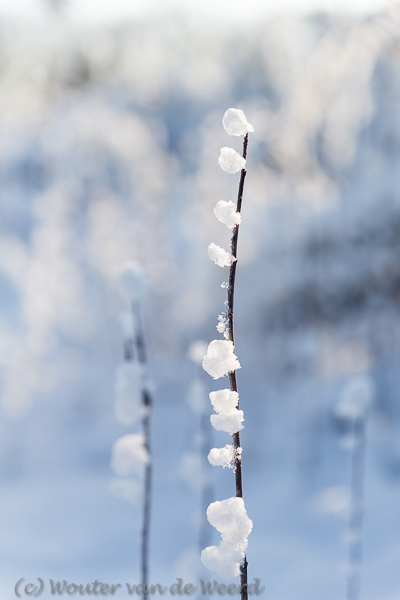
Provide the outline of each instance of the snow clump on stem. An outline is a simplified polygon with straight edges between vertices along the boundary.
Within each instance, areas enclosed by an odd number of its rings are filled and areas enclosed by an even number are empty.
[[[228,147],[223,147],[220,151],[220,155],[218,161],[219,164],[224,171],[230,174],[234,174],[240,171],[245,168],[246,164],[246,160],[239,153],[233,149]]]
[[[206,354],[203,359],[202,366],[207,373],[215,379],[218,379],[242,367],[241,366],[234,352],[234,346],[232,341],[228,340],[214,340],[209,343]]]
[[[208,459],[209,463],[213,466],[219,466],[232,468],[232,463],[234,456],[234,449],[232,444],[228,444],[223,448],[212,448],[208,455]]]
[[[237,392],[232,391],[228,389],[216,391],[209,393],[210,400],[213,407],[217,414],[211,415],[210,420],[213,427],[219,431],[223,431],[232,435],[243,429],[244,427],[242,423],[244,419],[244,415],[243,411],[238,409],[239,396]]]
[[[216,205],[214,209],[214,213],[217,219],[231,229],[236,225],[239,225],[241,221],[241,215],[237,212],[235,204],[231,201],[227,202],[221,199]]]
[[[233,497],[225,500],[213,502],[209,506],[207,510],[207,516],[209,523],[221,533],[222,539],[219,546],[210,546],[204,549],[201,554],[201,560],[205,567],[209,569],[217,572],[219,576],[225,579],[230,579],[239,575],[240,571],[240,565],[245,556],[247,545],[247,538],[252,529],[253,524],[246,511],[243,498],[237,497]]]
[[[208,255],[211,260],[219,267],[230,266],[236,259],[228,252],[219,246],[212,242],[208,247]]]
[[[223,116],[222,122],[225,130],[229,135],[238,136],[244,135],[250,132],[254,132],[253,126],[248,122],[243,110],[235,108],[230,108],[226,110]]]
[[[128,434],[119,438],[115,442],[112,449],[111,464],[111,468],[117,475],[122,476],[128,475],[135,472],[137,473],[141,473],[143,466],[149,459],[149,454],[144,445],[145,441],[144,435],[141,433],[137,433],[133,434]]]

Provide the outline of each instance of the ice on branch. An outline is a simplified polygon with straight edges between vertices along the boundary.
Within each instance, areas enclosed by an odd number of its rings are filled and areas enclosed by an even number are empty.
[[[240,136],[250,132],[254,132],[253,126],[248,122],[243,110],[235,108],[230,108],[226,110],[223,116],[222,122],[225,130],[229,135]]]
[[[212,406],[217,414],[211,415],[210,420],[212,425],[216,430],[225,432],[231,435],[243,429],[244,414],[243,411],[237,408],[239,399],[238,393],[227,389],[211,392],[209,395]]]
[[[109,489],[110,493],[116,497],[121,498],[127,501],[132,504],[138,504],[142,501],[143,491],[143,484],[140,480],[132,479],[113,479],[109,485]]]
[[[219,546],[210,546],[204,549],[201,554],[201,560],[205,567],[213,571],[217,572],[219,576],[225,579],[230,579],[239,575],[240,571],[240,565],[245,556],[247,545],[247,539],[252,529],[253,525],[247,514],[244,503],[243,498],[235,497],[226,500],[214,502],[209,505],[207,512],[207,516],[209,523],[221,533],[222,539]]]
[[[112,448],[111,465],[112,470],[119,476],[123,476],[135,473],[141,473],[144,465],[148,461],[149,457],[148,453],[144,446],[145,440],[143,434],[139,433],[129,434],[117,439]]]
[[[219,466],[232,468],[232,465],[234,457],[234,449],[232,444],[228,444],[223,448],[212,448],[209,453],[208,456],[209,463],[213,466]]]
[[[219,246],[212,242],[208,247],[208,255],[211,260],[217,265],[221,267],[230,266],[236,259],[229,253],[225,250]]]
[[[370,378],[365,375],[360,375],[352,378],[348,383],[344,389],[335,410],[336,414],[340,417],[346,419],[357,419],[365,416],[372,402],[374,393],[374,386]]]
[[[228,340],[212,340],[208,346],[207,352],[203,359],[202,366],[207,373],[215,379],[218,379],[226,375],[231,372],[235,371],[241,367],[239,361],[234,352],[234,347],[232,341]]]
[[[234,174],[240,171],[245,168],[246,162],[245,160],[238,152],[231,148],[223,147],[220,151],[220,155],[218,161],[219,164],[224,171],[230,174]]]
[[[140,299],[144,292],[146,287],[146,281],[145,272],[139,264],[130,261],[124,268],[120,274],[118,282],[119,290],[121,295],[126,301],[131,302]]]
[[[125,426],[133,424],[141,418],[143,413],[142,395],[143,385],[143,371],[140,364],[133,362],[127,361],[119,365],[116,371],[115,390],[115,416],[118,423]]]
[[[241,215],[236,210],[236,205],[231,201],[227,202],[223,200],[219,200],[214,209],[214,214],[218,220],[227,226],[227,227],[232,229],[235,225],[239,225],[241,221]]]

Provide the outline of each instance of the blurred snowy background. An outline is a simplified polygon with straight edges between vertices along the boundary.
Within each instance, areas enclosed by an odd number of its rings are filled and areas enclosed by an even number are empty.
[[[152,380],[155,384],[153,424],[154,473],[150,581],[170,585],[179,576],[189,583],[216,576],[201,569],[198,543],[203,517],[198,473],[200,421],[186,401],[193,380],[200,375],[208,392],[225,386],[198,372],[187,354],[189,345],[198,338],[208,341],[218,336],[215,327],[227,293],[219,286],[228,276],[206,257],[210,241],[228,247],[229,231],[214,218],[213,207],[219,199],[235,200],[238,178],[223,173],[217,163],[220,147],[232,144],[239,151],[241,141],[228,137],[221,126],[222,115],[230,105],[242,108],[256,131],[250,136],[247,178],[240,235],[236,298],[236,349],[242,368],[238,373],[239,392],[246,421],[242,436],[246,509],[255,526],[249,538],[249,578],[258,577],[266,589],[262,596],[271,600],[340,600],[345,598],[350,461],[348,427],[333,411],[348,386],[361,376],[374,394],[367,434],[362,600],[397,600],[400,596],[400,6],[372,2],[354,3],[354,14],[328,11],[340,3],[286,3],[298,13],[271,14],[257,2],[249,2],[249,16],[234,2],[185,13],[179,3],[147,3],[152,10],[111,15],[119,3],[103,2],[95,20],[92,2],[20,2],[0,2],[0,467],[0,597],[11,598],[16,580],[33,578],[139,583],[139,533],[141,509],[109,494],[111,446],[118,437],[130,431],[115,422],[113,405],[115,370],[122,358],[121,310],[126,308],[117,293],[116,279],[126,260],[138,260],[148,272],[149,288],[143,312]],[[216,501],[234,495],[233,473],[206,465],[206,475]],[[215,446],[227,444],[226,435],[213,433]],[[220,541],[209,526],[207,544]]]

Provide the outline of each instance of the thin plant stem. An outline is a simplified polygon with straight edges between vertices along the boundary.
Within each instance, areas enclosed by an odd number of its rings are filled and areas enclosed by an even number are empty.
[[[234,325],[234,298],[237,258],[237,250],[239,229],[239,225],[235,225],[233,229],[231,244],[231,253],[235,260],[231,264],[229,276],[228,289],[227,317],[228,325],[228,338],[235,346]],[[234,465],[236,492],[236,497],[243,497],[242,466],[241,456],[239,452],[240,444],[240,433],[237,432],[232,435],[234,452]],[[247,558],[246,555],[240,568],[241,590],[241,600],[248,600],[247,583]],[[247,172],[245,167],[241,171],[236,209],[239,214],[241,213],[245,177]],[[231,391],[238,392],[236,371],[229,373],[230,387]],[[248,134],[244,136],[243,149],[243,158],[247,159]],[[237,408],[240,407],[238,402]]]
[[[351,467],[351,511],[349,523],[349,571],[347,583],[347,600],[359,600],[360,592],[361,576],[360,571],[362,559],[362,538],[363,514],[365,458],[367,416],[363,416],[354,420],[354,446],[352,454]]]
[[[150,520],[151,498],[151,481],[152,467],[150,449],[150,421],[152,406],[152,400],[148,390],[145,387],[142,392],[143,412],[143,417],[142,426],[144,438],[144,445],[148,455],[148,459],[145,466],[144,483],[143,513],[142,532],[141,561],[141,566],[143,589],[143,600],[147,599],[149,594],[148,575],[149,542]],[[147,369],[147,355],[141,320],[140,306],[139,302],[132,303],[132,310],[136,328],[135,343],[138,360],[143,367]]]

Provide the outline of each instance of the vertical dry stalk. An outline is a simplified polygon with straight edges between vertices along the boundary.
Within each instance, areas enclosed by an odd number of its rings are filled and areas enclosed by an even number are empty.
[[[152,468],[150,448],[150,421],[152,406],[152,400],[149,391],[144,387],[142,391],[143,413],[143,419],[142,426],[144,438],[144,444],[148,454],[148,459],[145,466],[144,485],[142,536],[141,559],[142,584],[144,584],[143,595],[143,600],[148,597],[148,567],[149,545],[150,518],[151,498],[151,476]],[[140,305],[138,301],[132,304],[133,319],[136,325],[135,343],[138,361],[145,368],[147,368],[147,355],[141,320]]]
[[[228,330],[228,339],[235,345],[234,328],[234,296],[237,260],[233,260],[230,269],[228,288],[228,303],[227,308]],[[238,451],[240,447],[240,432],[237,432],[232,435],[234,452],[234,462],[236,493],[236,497],[243,497],[242,466],[241,456]],[[247,583],[247,557],[245,556],[240,569],[241,585],[241,600],[248,600]],[[238,194],[236,211],[240,214],[241,210],[245,178],[247,171],[244,167],[241,171]],[[235,225],[233,229],[231,244],[231,253],[234,258],[237,259],[237,247],[238,241],[239,225]],[[236,371],[229,373],[230,385],[230,390],[238,393]],[[243,145],[243,157],[246,161],[247,155],[248,137],[248,133],[245,134]]]

